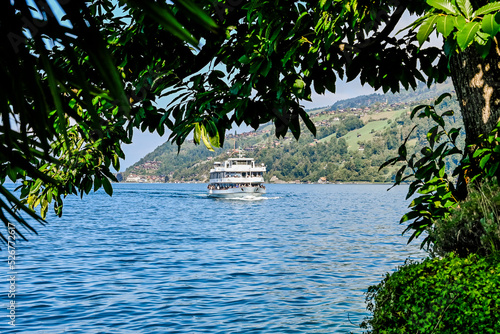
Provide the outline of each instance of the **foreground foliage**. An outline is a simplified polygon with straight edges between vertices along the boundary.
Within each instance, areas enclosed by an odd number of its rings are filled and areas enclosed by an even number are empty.
[[[442,256],[452,252],[457,254],[458,256],[465,257],[471,254],[477,254],[483,256],[494,254],[500,251],[500,188],[495,178],[492,182],[486,182],[478,186],[471,187],[467,199],[461,202],[459,206],[451,211],[450,215],[445,219],[439,219],[429,231],[430,236],[432,240],[431,251],[434,255]]]
[[[136,42],[145,39],[145,34],[139,34],[140,22],[145,19],[165,36],[164,41],[172,40],[187,47],[197,46],[198,42],[180,23],[173,12],[182,11],[182,17],[194,21],[191,26],[209,32],[217,25],[201,9],[188,0],[174,1],[168,6],[151,1],[60,1],[8,1],[0,13],[0,47],[0,72],[4,81],[9,83],[0,91],[0,195],[0,218],[8,229],[9,235],[0,232],[0,241],[24,238],[21,227],[34,232],[20,211],[42,223],[51,204],[56,214],[61,215],[64,196],[72,194],[83,195],[102,187],[111,196],[112,169],[119,169],[119,160],[125,156],[120,145],[130,142],[135,128],[143,130],[149,126],[161,133],[166,127],[157,122],[162,116],[152,107],[153,95],[139,94],[144,84],[144,69],[157,61],[151,54],[141,61],[134,59],[135,68],[123,69],[128,60],[134,58],[120,39],[136,35]],[[3,186],[7,179],[20,184],[21,201]],[[116,17],[114,12],[124,12],[124,17]],[[39,209],[40,216],[34,213]]]
[[[357,79],[385,92],[418,87],[418,80],[430,84],[443,81],[451,74],[463,110],[476,120],[486,105],[491,119],[498,119],[496,87],[498,57],[495,37],[500,29],[497,23],[500,5],[493,1],[446,1],[442,0],[414,1],[325,1],[313,2],[276,0],[228,1],[184,0],[162,1],[144,0],[54,1],[9,1],[0,15],[3,51],[0,55],[2,78],[10,84],[0,93],[2,120],[1,127],[0,182],[10,179],[22,183],[22,204],[4,188],[0,188],[4,200],[0,201],[0,217],[6,226],[12,217],[20,223],[12,231],[21,236],[18,226],[30,227],[11,207],[21,208],[34,217],[35,207],[44,216],[51,204],[60,215],[64,197],[70,194],[83,195],[100,188],[111,194],[112,168],[118,168],[123,152],[120,145],[131,142],[134,131],[171,132],[170,140],[180,146],[189,135],[210,149],[223,145],[226,131],[233,125],[247,124],[254,128],[271,121],[279,138],[290,132],[297,139],[301,133],[300,121],[315,135],[315,127],[300,104],[302,100],[311,100],[313,93],[335,92],[337,79]],[[463,92],[462,86],[468,86],[471,79],[460,76],[478,67],[491,69],[484,72],[484,83],[475,85],[473,92]],[[490,130],[489,121],[486,128],[479,122],[464,122],[469,143]],[[395,28],[405,12],[419,17],[416,23],[396,36]],[[442,47],[423,46],[434,29],[447,39]],[[464,70],[448,64],[464,64],[456,57],[462,54],[477,56]],[[158,98],[170,96],[173,102],[166,106],[157,105]],[[464,95],[481,97],[473,103],[464,104]]]
[[[414,108],[411,114],[411,118],[415,117],[431,119],[434,124],[426,133],[426,143],[419,152],[410,154],[407,145],[411,132],[399,148],[397,156],[386,161],[380,168],[403,162],[396,175],[394,186],[399,185],[407,180],[411,180],[406,199],[414,197],[409,206],[411,210],[401,218],[401,223],[410,222],[404,232],[413,231],[409,242],[431,228],[437,219],[446,218],[453,207],[458,204],[456,181],[453,177],[457,175],[461,167],[457,167],[451,176],[446,164],[446,159],[455,155],[459,160],[463,160],[463,152],[457,145],[457,139],[460,133],[460,129],[455,127],[450,129],[446,127],[445,118],[454,116],[453,110],[447,110],[441,113],[437,113],[437,106],[452,95],[443,93],[432,105],[421,105]],[[422,247],[427,246],[432,243],[431,237],[427,236],[422,243]],[[413,131],[418,127],[414,125]]]
[[[441,259],[426,259],[422,263],[408,262],[395,273],[388,274],[380,284],[370,287],[367,294],[368,309],[373,313],[373,318],[366,319],[361,328],[369,329],[368,333],[412,333],[442,333],[498,333],[500,329],[500,260],[499,256],[489,257],[481,257],[474,255],[464,258],[453,255],[449,255]]]
[[[367,295],[368,309],[374,315],[361,326],[372,330],[368,333],[496,333],[500,331],[500,318],[497,314],[500,308],[498,289],[500,285],[500,188],[498,182],[500,159],[500,148],[498,136],[500,122],[488,133],[481,135],[463,151],[457,147],[456,142],[460,129],[446,127],[443,117],[454,115],[452,110],[437,114],[435,106],[441,103],[446,96],[442,95],[433,105],[422,105],[413,110],[412,115],[432,119],[435,124],[427,133],[427,145],[422,148],[419,154],[407,154],[406,140],[400,147],[397,156],[383,164],[387,165],[404,162],[396,178],[396,185],[412,177],[407,198],[413,197],[410,207],[411,211],[402,217],[401,222],[411,221],[405,231],[413,230],[410,240],[420,235],[428,233],[421,246],[426,246],[433,256],[444,256],[440,258],[429,258],[420,263],[409,262],[392,274],[388,274],[380,284],[369,288]],[[452,175],[448,175],[445,157],[458,156],[461,160]],[[412,171],[405,175],[407,167]]]
[[[426,118],[431,120],[433,124],[426,134],[426,144],[417,152],[410,154],[407,143],[411,133],[407,137],[398,150],[398,155],[386,161],[379,169],[402,162],[402,165],[396,175],[394,185],[400,185],[406,181],[410,183],[406,199],[412,198],[410,205],[410,211],[401,218],[401,223],[410,222],[404,232],[413,231],[409,242],[426,232],[432,230],[437,221],[447,221],[451,212],[466,198],[469,189],[478,190],[481,184],[499,176],[500,170],[500,148],[498,134],[500,130],[500,122],[488,133],[480,135],[473,143],[462,149],[457,142],[461,129],[456,127],[449,127],[444,118],[454,117],[454,110],[449,110],[439,113],[437,106],[452,95],[443,93],[432,105],[421,105],[413,109],[410,117]],[[427,235],[421,243],[421,247],[432,247],[437,233]],[[460,162],[451,172],[447,160],[452,157]],[[416,129],[416,124],[412,131]]]

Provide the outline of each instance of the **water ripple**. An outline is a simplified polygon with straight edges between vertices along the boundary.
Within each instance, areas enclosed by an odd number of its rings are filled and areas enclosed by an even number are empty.
[[[16,254],[18,266],[16,281],[16,328],[9,327],[6,320],[0,326],[1,333],[223,333],[360,333],[356,325],[367,315],[363,294],[369,285],[377,283],[387,271],[393,270],[408,257],[421,258],[417,245],[407,246],[397,222],[408,204],[403,201],[405,188],[386,192],[387,186],[361,185],[269,185],[267,195],[256,200],[224,200],[207,198],[204,185],[139,185],[117,184],[112,199],[101,192],[90,195],[84,201],[69,197],[63,219],[49,218],[52,222],[28,243],[20,244]],[[6,281],[8,272],[5,268],[0,276]],[[7,310],[2,308],[2,320],[7,318]],[[5,306],[9,301],[4,293],[2,302]]]

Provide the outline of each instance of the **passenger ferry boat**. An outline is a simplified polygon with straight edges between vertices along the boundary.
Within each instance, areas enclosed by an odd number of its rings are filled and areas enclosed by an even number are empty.
[[[263,165],[257,167],[253,158],[246,158],[242,157],[240,149],[239,158],[230,158],[223,163],[219,162],[214,162],[214,166],[210,171],[210,182],[208,186],[208,195],[214,197],[221,197],[225,198],[238,197],[255,197],[260,196],[266,193],[266,189],[263,184],[264,180],[263,175],[266,171],[266,167]]]

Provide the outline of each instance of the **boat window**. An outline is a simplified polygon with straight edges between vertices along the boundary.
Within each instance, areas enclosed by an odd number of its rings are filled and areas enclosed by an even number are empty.
[[[248,161],[244,160],[240,161],[234,161],[233,163],[236,165],[249,165],[250,163]]]

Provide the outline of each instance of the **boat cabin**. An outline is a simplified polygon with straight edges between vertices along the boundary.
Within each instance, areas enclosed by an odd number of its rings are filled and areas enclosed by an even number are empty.
[[[237,178],[241,178],[245,179],[252,178],[262,178],[265,171],[266,170],[264,165],[260,166],[256,166],[254,159],[250,158],[241,158],[231,158],[223,163],[219,162],[214,162],[213,169],[210,170],[210,179]]]
[[[238,197],[245,196],[259,196],[266,193],[265,185],[263,185],[266,168],[264,164],[256,165],[253,158],[245,158],[240,155],[238,158],[230,158],[223,162],[214,162],[213,168],[210,171],[210,180],[208,185],[209,193],[214,196],[223,197],[230,197],[234,196]]]

